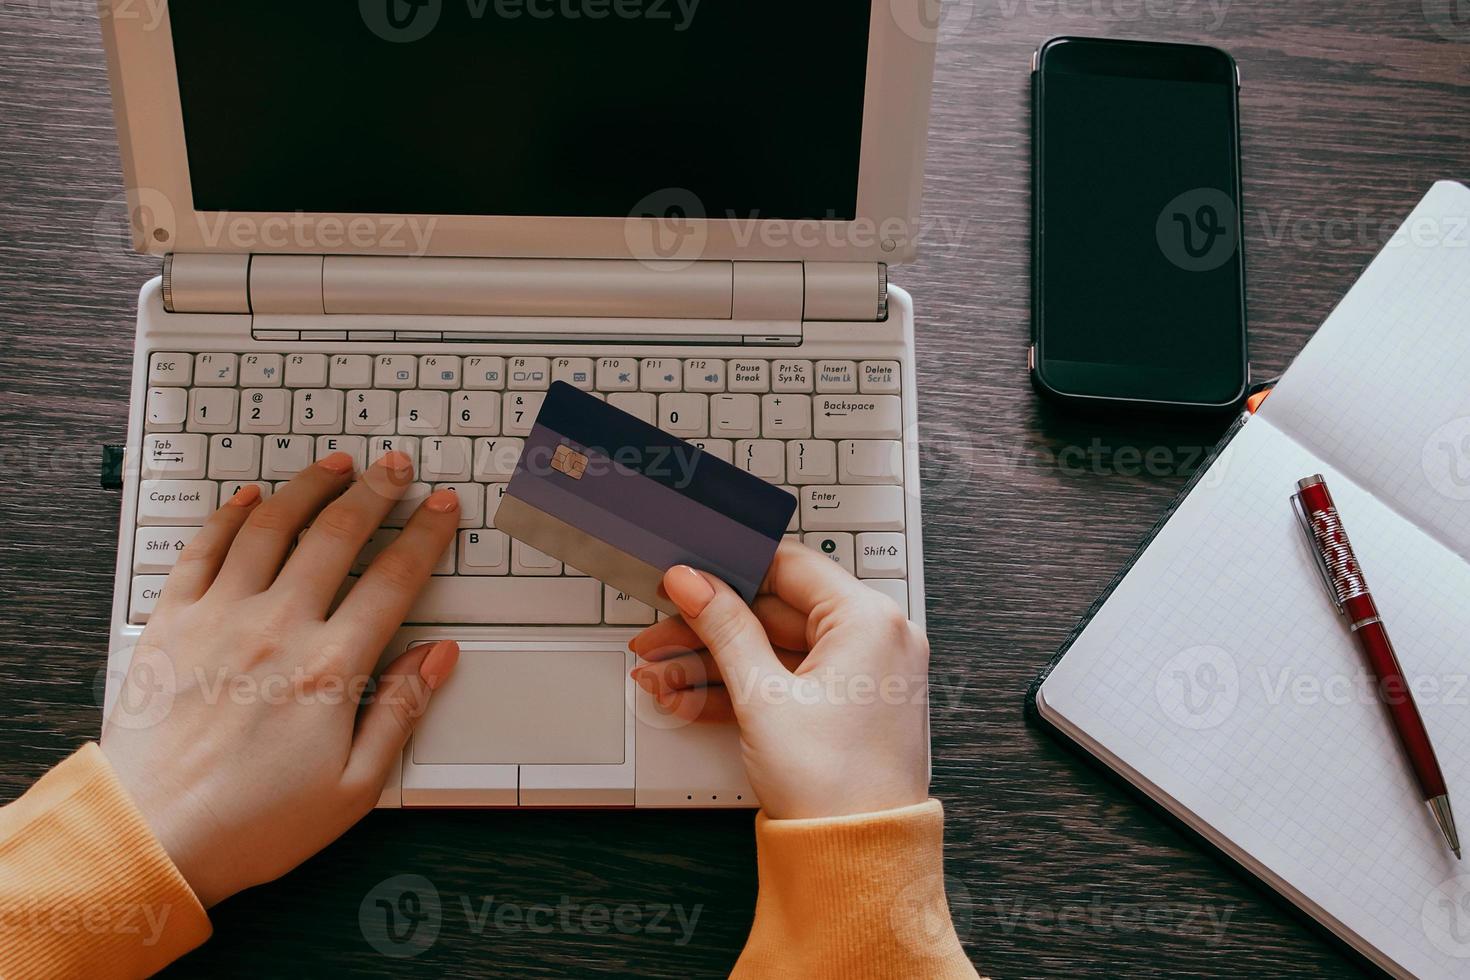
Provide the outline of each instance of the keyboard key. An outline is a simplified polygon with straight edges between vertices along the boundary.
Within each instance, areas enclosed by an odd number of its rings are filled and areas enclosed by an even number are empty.
[[[240,415],[239,428],[241,432],[268,434],[286,433],[290,431],[291,392],[279,388],[275,389],[246,389],[239,394]],[[234,394],[223,390],[220,394]]]
[[[549,359],[544,357],[518,357],[510,359],[507,370],[508,374],[507,387],[513,391],[543,391],[549,388],[551,368]]]
[[[837,444],[831,441],[815,440],[799,440],[787,443],[787,479],[791,483],[799,486],[838,483]]]
[[[381,355],[375,360],[374,379],[374,387],[381,389],[408,389],[416,387],[418,372],[418,359],[412,355]]]
[[[283,356],[279,354],[245,354],[241,359],[238,383],[243,387],[251,388],[280,387],[283,383]]]
[[[400,433],[419,436],[444,435],[449,432],[449,395],[442,391],[414,390],[401,392],[398,401],[398,429]]]
[[[501,390],[505,388],[505,361],[503,357],[474,356],[463,359],[463,386],[469,390]]]
[[[166,575],[173,569],[179,555],[199,531],[198,527],[179,527],[175,528],[138,528],[135,534],[133,568],[134,574],[147,575]]]
[[[149,384],[153,386],[166,387],[186,387],[191,384],[193,373],[193,357],[185,353],[153,353],[150,359]]]
[[[605,358],[598,361],[596,377],[596,389],[603,392],[630,392],[637,391],[639,387],[639,366],[637,360],[630,358]]]
[[[649,626],[655,622],[655,610],[641,601],[608,586],[604,586],[604,621],[610,625]]]
[[[768,439],[801,439],[810,438],[812,434],[812,404],[810,396],[798,394],[774,394],[764,396],[762,400],[762,435]]]
[[[529,436],[546,396],[546,392],[519,392],[505,397],[501,430],[508,436]]]
[[[246,486],[252,485],[258,488],[260,492],[260,499],[264,500],[270,498],[275,490],[273,484],[262,481],[226,481],[220,484],[220,493],[218,505],[223,506],[227,503],[242,489]]]
[[[390,452],[400,452],[407,456],[417,474],[419,466],[419,459],[418,455],[419,441],[417,437],[393,435],[373,437],[368,440],[368,466],[372,465]]]
[[[726,439],[694,439],[692,444],[710,455],[720,459],[727,463],[733,463],[734,451],[734,442]]]
[[[296,435],[284,436],[278,435],[265,438],[261,469],[261,479],[269,481],[290,480],[314,462],[314,440],[308,435]]]
[[[328,382],[328,357],[323,354],[295,354],[286,358],[285,373],[285,385],[291,388],[325,388]]]
[[[363,389],[373,387],[373,360],[371,356],[363,354],[332,356],[330,368],[330,387],[341,389]]]
[[[374,390],[356,390],[347,392],[347,409],[345,421],[346,433],[366,435],[394,432],[397,412],[397,395],[394,391]]]
[[[865,579],[901,579],[907,576],[907,561],[905,535],[897,533],[865,533],[857,535],[856,546],[858,564],[857,575]]]
[[[510,481],[524,448],[524,440],[519,438],[502,438],[476,439],[474,445],[473,479],[478,482],[493,483]]]
[[[142,481],[139,493],[138,526],[202,526],[217,508],[217,488],[212,481],[178,481]]]
[[[302,389],[295,392],[291,427],[293,432],[315,434],[340,434],[344,427],[344,415],[345,393],[336,389]]]
[[[900,439],[902,434],[902,416],[900,400],[897,396],[817,396],[814,405],[814,435],[819,438],[880,439]]]
[[[445,355],[426,355],[419,358],[419,372],[420,386],[425,389],[447,391],[457,390],[460,386],[462,362],[460,357]]]
[[[560,576],[563,569],[562,562],[518,540],[512,540],[512,574],[519,576]]]
[[[130,624],[145,625],[156,607],[166,581],[166,576],[135,575],[132,584],[129,618]]]
[[[806,533],[802,539],[803,543],[856,576],[855,547],[854,535],[847,532],[830,532],[828,533]]]
[[[798,487],[792,486],[782,486],[781,489],[791,495],[798,504],[793,510],[786,529],[786,533],[793,534],[800,531],[800,491]]]
[[[802,527],[810,531],[900,531],[904,529],[905,494],[901,486],[818,486],[802,488]]]
[[[733,439],[752,439],[760,437],[760,398],[752,394],[726,394],[711,396],[711,420],[710,431],[712,436]]]
[[[494,436],[500,433],[501,396],[498,392],[484,391],[463,391],[455,394],[452,399],[450,426],[450,433],[465,436]]]
[[[261,437],[256,435],[229,434],[212,436],[210,442],[207,478],[214,480],[254,481],[260,478],[261,446]]]
[[[367,466],[367,440],[364,436],[348,435],[318,436],[316,443],[316,458],[322,460],[338,452],[344,452],[352,456],[355,472],[361,473]]]
[[[189,391],[189,432],[235,432],[239,397],[234,389],[206,389],[194,388]]]
[[[638,418],[650,425],[658,425],[658,419],[657,396],[650,393],[613,393],[608,396],[608,403],[613,406]]]
[[[484,525],[488,528],[493,528],[495,524],[495,519],[508,487],[508,483],[488,483],[485,488],[486,508]]]
[[[875,579],[863,582],[866,586],[894,601],[905,616],[911,616],[907,583],[899,579]]]
[[[504,577],[492,579],[468,577],[434,578],[421,594],[407,617],[407,623],[416,624],[562,625],[598,625],[601,621],[602,584],[590,578],[524,578]]]
[[[769,482],[779,484],[785,482],[785,459],[786,451],[783,443],[772,440],[743,440],[736,443],[735,449],[734,464],[747,472]]]
[[[410,485],[402,498],[397,501],[383,522],[385,528],[404,528],[414,514],[433,491],[429,484],[416,482]]]
[[[485,497],[485,488],[481,483],[460,482],[458,483],[440,483],[433,486],[435,492],[446,489],[454,491],[458,495],[460,504],[460,516],[459,527],[465,530],[484,527]]]
[[[816,364],[816,381],[817,391],[823,393],[856,393],[858,389],[858,374],[856,362],[850,361],[822,360]]]
[[[591,358],[558,358],[552,364],[552,380],[566,383],[584,391],[591,391],[595,384],[595,368]]]
[[[724,392],[726,383],[725,378],[726,365],[723,360],[697,358],[684,360],[683,370],[685,390],[691,392],[713,393]]]
[[[503,532],[491,529],[461,531],[459,536],[458,571],[460,575],[475,576],[508,575],[510,570],[510,545],[508,536]]]
[[[472,478],[473,444],[469,438],[449,436],[424,438],[420,445],[420,478],[431,483],[459,483],[468,481]]]
[[[902,484],[903,470],[903,447],[900,441],[844,441],[838,445],[838,482],[845,484]]]
[[[195,357],[194,385],[200,387],[233,387],[237,384],[239,356],[233,353],[203,353]]]
[[[686,439],[708,436],[708,420],[709,398],[704,394],[674,393],[659,395],[659,427],[670,434]]]
[[[144,437],[141,467],[142,479],[155,480],[161,479],[190,480],[204,479],[206,473],[207,436],[200,434],[155,434]]]
[[[676,392],[682,389],[682,361],[672,358],[644,359],[640,366],[641,391],[655,393]]]
[[[776,393],[811,393],[814,389],[812,361],[804,360],[774,361],[773,368],[772,391]]]
[[[178,432],[182,430],[189,415],[189,392],[182,388],[151,388],[148,394],[146,405],[146,429],[151,432]]]
[[[769,363],[764,361],[732,360],[728,362],[728,372],[727,387],[730,392],[763,393],[770,391]]]
[[[860,389],[863,394],[876,394],[897,395],[901,394],[901,379],[899,361],[867,361],[860,365]]]

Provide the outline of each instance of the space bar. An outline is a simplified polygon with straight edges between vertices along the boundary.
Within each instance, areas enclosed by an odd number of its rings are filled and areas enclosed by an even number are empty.
[[[434,577],[406,617],[408,623],[441,624],[538,625],[595,625],[601,622],[602,585],[592,578]]]

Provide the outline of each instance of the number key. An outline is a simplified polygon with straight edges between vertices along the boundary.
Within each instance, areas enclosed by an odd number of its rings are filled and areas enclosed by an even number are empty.
[[[519,392],[507,396],[504,406],[503,431],[505,435],[518,437],[529,436],[546,396],[545,392]]]

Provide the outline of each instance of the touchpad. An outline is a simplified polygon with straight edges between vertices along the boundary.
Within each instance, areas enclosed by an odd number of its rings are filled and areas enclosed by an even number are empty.
[[[626,657],[622,651],[505,651],[465,649],[451,678],[436,692],[414,735],[413,761],[420,765],[480,765],[503,764],[550,765],[619,765],[624,762]]]

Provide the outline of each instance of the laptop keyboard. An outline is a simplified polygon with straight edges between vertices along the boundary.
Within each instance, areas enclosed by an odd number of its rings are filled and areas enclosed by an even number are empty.
[[[145,624],[177,555],[217,507],[249,482],[268,496],[302,469],[336,451],[351,453],[360,470],[394,449],[414,459],[418,480],[361,553],[355,574],[395,538],[421,501],[437,488],[452,487],[462,498],[461,530],[408,619],[410,623],[512,625],[648,625],[656,612],[494,529],[495,512],[551,382],[571,383],[794,494],[800,503],[787,534],[824,554],[908,609],[900,367],[897,361],[636,358],[160,352],[151,354],[128,621]]]

